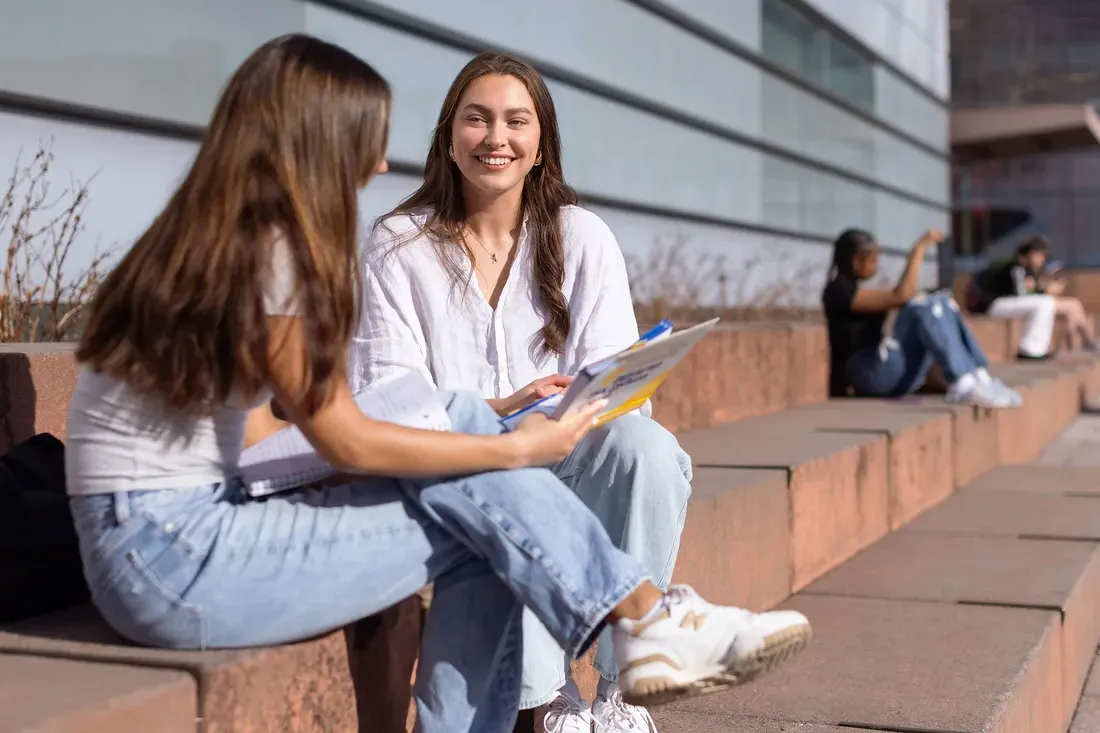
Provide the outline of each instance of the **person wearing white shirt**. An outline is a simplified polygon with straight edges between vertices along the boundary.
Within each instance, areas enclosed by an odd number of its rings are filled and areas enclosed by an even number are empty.
[[[487,54],[474,60],[455,80],[440,113],[421,188],[376,224],[362,254],[363,310],[349,371],[354,391],[413,369],[442,390],[477,389],[501,415],[565,387],[579,368],[630,346],[639,336],[623,255],[612,232],[596,214],[577,206],[577,194],[564,182],[558,127],[550,94],[536,71],[516,58]],[[554,471],[592,509],[621,548],[643,563],[658,586],[666,589],[671,579],[690,493],[691,460],[670,432],[651,418],[650,404],[595,430]],[[601,637],[595,662],[601,678],[593,708],[583,705],[562,651],[531,613],[524,618],[524,673],[521,709],[536,708],[536,726],[554,732],[656,730],[648,712],[622,701],[609,634]]]

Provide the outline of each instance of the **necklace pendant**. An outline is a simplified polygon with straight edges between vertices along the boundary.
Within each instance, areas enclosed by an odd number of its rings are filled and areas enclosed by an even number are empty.
[[[494,253],[495,254],[490,254],[491,261],[494,263],[498,263],[498,258],[496,254]]]

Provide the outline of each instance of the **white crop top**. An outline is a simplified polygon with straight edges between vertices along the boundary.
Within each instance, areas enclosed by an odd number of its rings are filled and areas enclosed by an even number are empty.
[[[138,394],[126,383],[86,368],[81,371],[69,408],[65,457],[68,494],[75,496],[123,491],[194,488],[219,482],[236,473],[248,410],[271,399],[270,391],[255,397],[250,404],[232,400],[212,416],[196,417],[167,408],[158,396]],[[294,270],[285,238],[274,238],[264,298],[268,315],[300,315],[301,309],[294,295]]]

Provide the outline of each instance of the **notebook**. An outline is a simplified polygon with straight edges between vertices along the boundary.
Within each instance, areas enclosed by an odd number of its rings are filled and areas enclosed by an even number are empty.
[[[639,408],[649,400],[672,370],[716,324],[720,320],[716,318],[674,333],[670,322],[664,321],[621,352],[582,368],[565,392],[549,396],[503,418],[502,422],[507,429],[514,429],[522,419],[533,412],[540,412],[553,419],[560,419],[571,412],[598,399],[608,399],[608,404],[596,419],[596,424],[601,425]]]
[[[283,429],[243,451],[240,457],[238,474],[250,496],[259,497],[304,486],[335,474],[335,469],[319,456],[299,429],[293,426]],[[433,387],[417,372],[409,372],[399,377],[372,385],[355,396],[355,401],[365,415],[375,420],[428,430],[449,431],[452,427],[443,402]]]

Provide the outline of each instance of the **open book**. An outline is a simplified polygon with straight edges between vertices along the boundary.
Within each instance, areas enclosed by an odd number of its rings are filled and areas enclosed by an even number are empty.
[[[307,485],[335,474],[335,469],[318,455],[304,435],[297,427],[292,426],[283,429],[243,451],[239,463],[239,475],[249,496],[258,497]],[[418,373],[410,371],[394,379],[373,385],[355,396],[355,401],[364,414],[373,419],[414,428],[447,431],[451,430],[451,423],[443,403],[432,386]]]
[[[540,412],[558,420],[594,400],[606,398],[609,403],[597,418],[597,425],[603,424],[640,407],[653,395],[669,373],[681,360],[713,327],[720,320],[716,318],[672,334],[671,321],[663,321],[622,352],[584,367],[574,376],[574,380],[563,393],[549,396],[503,418],[502,423],[510,430],[532,412]]]

